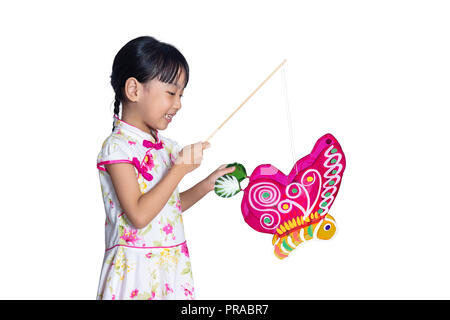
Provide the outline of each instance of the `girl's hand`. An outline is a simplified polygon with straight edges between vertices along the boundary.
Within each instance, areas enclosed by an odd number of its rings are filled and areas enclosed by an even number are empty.
[[[180,151],[175,161],[174,165],[182,168],[184,173],[186,174],[194,170],[200,166],[203,156],[203,150],[210,147],[210,142],[197,142],[197,143],[186,146]]]
[[[208,191],[212,191],[215,187],[215,183],[218,178],[226,174],[233,172],[236,168],[234,166],[226,168],[227,164],[224,164],[219,167],[206,178],[205,177],[204,182]]]

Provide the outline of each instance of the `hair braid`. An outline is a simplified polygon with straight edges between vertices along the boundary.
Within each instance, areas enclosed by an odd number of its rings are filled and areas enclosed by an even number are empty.
[[[116,93],[115,97],[114,108],[114,114],[118,117],[119,117],[120,105],[121,101],[120,103],[120,98],[118,94]],[[115,120],[113,123],[113,127],[112,131],[114,130],[114,126]]]

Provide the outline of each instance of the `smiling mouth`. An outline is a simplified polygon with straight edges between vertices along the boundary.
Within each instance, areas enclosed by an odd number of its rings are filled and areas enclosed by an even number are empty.
[[[174,116],[174,114],[165,114],[165,116],[164,116],[166,119],[167,120],[170,122]]]

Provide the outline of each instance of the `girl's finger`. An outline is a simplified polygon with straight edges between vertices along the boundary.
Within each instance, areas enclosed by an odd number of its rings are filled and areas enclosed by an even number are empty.
[[[202,150],[205,149],[209,148],[210,147],[210,143],[208,142],[203,142],[202,145]]]
[[[235,169],[234,165],[233,167],[225,168],[224,171],[226,173],[230,173],[234,171]]]

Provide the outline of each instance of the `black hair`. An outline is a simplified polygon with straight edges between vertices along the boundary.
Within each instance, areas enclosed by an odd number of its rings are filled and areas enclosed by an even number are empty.
[[[141,36],[130,41],[121,48],[115,56],[112,68],[111,80],[111,84],[115,93],[114,114],[118,116],[120,103],[124,101],[124,88],[126,80],[131,77],[136,78],[140,83],[144,83],[157,77],[158,80],[165,83],[175,83],[180,68],[183,68],[185,72],[185,80],[184,89],[189,81],[189,67],[187,61],[177,48],[167,43],[158,40],[150,36]]]

